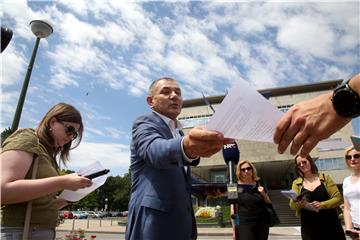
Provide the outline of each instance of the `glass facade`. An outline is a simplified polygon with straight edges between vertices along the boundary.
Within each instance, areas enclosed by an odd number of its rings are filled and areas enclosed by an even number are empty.
[[[317,166],[319,171],[338,170],[342,170],[347,168],[343,158],[337,157],[339,158],[334,158],[320,159],[315,162],[316,166]]]
[[[291,105],[286,105],[278,106],[278,109],[283,112],[285,113],[286,112],[290,109],[289,108],[293,106],[293,104],[289,104]]]
[[[216,183],[226,183],[227,177],[226,179],[227,173],[227,171],[225,170],[214,170],[210,172],[211,182]]]
[[[213,114],[209,114],[205,115],[201,115],[188,117],[179,118],[179,120],[182,125],[184,129],[187,128],[192,128],[196,126],[203,125],[207,125],[212,115]]]

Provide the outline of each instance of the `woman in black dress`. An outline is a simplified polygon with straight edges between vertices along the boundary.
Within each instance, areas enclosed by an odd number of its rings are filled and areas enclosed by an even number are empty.
[[[271,204],[271,201],[264,186],[264,184],[257,175],[256,169],[251,162],[244,160],[237,165],[236,176],[237,174],[238,183],[245,187],[240,187],[238,203],[236,207],[239,218],[239,234],[240,240],[267,240],[269,232],[269,222],[268,213],[266,209],[266,203]]]
[[[345,236],[336,209],[342,202],[342,197],[337,187],[329,175],[323,173],[319,173],[317,168],[313,160],[310,156],[303,158],[297,155],[295,158],[295,166],[297,174],[299,177],[293,181],[292,189],[302,197],[296,201],[290,200],[290,207],[296,211],[296,215],[301,217],[301,234],[303,240],[317,240],[321,239],[332,240],[345,240]]]

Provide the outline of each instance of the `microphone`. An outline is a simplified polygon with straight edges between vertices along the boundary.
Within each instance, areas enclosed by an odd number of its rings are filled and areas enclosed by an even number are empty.
[[[9,43],[12,37],[13,33],[11,29],[1,26],[1,50],[0,52],[3,52]]]
[[[237,144],[235,142],[228,144],[224,145],[222,151],[224,160],[227,165],[228,169],[228,182],[227,186],[228,196],[228,201],[231,203],[236,203],[238,199],[238,194],[237,183],[235,173],[235,167],[239,160],[240,156],[240,152]]]

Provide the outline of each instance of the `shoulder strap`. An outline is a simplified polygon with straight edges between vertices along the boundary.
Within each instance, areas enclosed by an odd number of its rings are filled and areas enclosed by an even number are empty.
[[[30,222],[32,207],[32,201],[29,201],[27,202],[26,211],[24,224],[22,240],[27,240],[29,231]],[[38,157],[34,156],[36,155],[34,154],[32,163],[33,167],[31,177],[31,179],[35,179],[36,177],[38,166]]]

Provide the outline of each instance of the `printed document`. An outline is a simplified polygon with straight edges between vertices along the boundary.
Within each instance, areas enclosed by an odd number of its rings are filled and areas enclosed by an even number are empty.
[[[286,197],[293,200],[293,201],[297,201],[298,194],[296,193],[292,190],[282,190],[281,193]],[[307,201],[304,207],[304,209],[306,209],[312,211],[318,212],[318,209],[315,208],[308,202]]]
[[[59,196],[59,197],[68,201],[74,202],[78,201],[87,195],[101,186],[106,182],[107,176],[108,175],[103,175],[92,179],[92,185],[89,187],[77,190],[78,191],[64,190]],[[84,168],[79,171],[79,175],[85,176],[99,171],[104,169],[104,168],[98,160],[90,165]]]
[[[215,130],[223,133],[226,138],[240,139],[243,140],[267,142],[273,142],[273,136],[277,122],[283,114],[278,108],[274,106],[264,97],[257,91],[249,86],[244,80],[232,87],[210,120],[207,126],[207,130]]]

